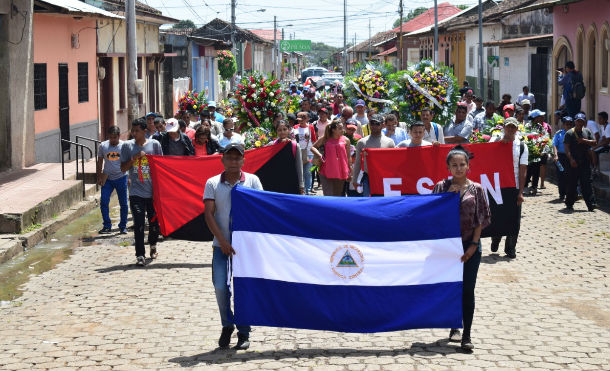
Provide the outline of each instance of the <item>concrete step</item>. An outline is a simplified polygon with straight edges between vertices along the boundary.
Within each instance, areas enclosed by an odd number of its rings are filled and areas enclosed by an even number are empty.
[[[75,162],[65,164],[65,180],[61,180],[62,174],[61,164],[53,163],[41,163],[28,168],[0,173],[0,239],[5,233],[22,234],[34,230],[44,223],[57,217],[60,213],[83,200],[83,181],[76,180],[75,167]],[[85,197],[95,195],[97,190],[94,184],[86,184],[85,191]],[[85,163],[85,171],[93,173],[95,179],[95,160],[90,160]],[[85,175],[85,180],[89,176]]]
[[[55,217],[64,210],[76,203],[82,201],[82,185],[81,181],[73,180],[48,180],[42,179],[33,184],[24,184],[21,188],[12,190],[11,201],[6,203],[0,204],[0,233],[23,233],[33,226],[39,225],[46,221]]]

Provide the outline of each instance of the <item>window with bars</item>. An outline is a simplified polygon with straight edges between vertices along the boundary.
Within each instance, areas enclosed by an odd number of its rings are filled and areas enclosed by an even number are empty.
[[[88,62],[79,62],[77,67],[78,73],[78,103],[84,102],[88,102],[89,98],[88,81]]]
[[[469,49],[469,55],[468,60],[469,68],[474,68],[474,46],[470,46]]]
[[[47,67],[46,63],[34,63],[34,105],[35,110],[41,110],[47,108]]]

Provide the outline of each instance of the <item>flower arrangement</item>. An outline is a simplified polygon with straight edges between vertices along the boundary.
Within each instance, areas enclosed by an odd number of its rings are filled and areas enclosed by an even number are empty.
[[[344,96],[354,105],[358,99],[363,99],[369,108],[375,108],[378,112],[382,112],[386,106],[390,104],[388,92],[389,84],[387,77],[395,71],[393,66],[389,64],[377,64],[369,63],[364,66],[360,65],[356,66],[354,71],[346,76],[343,92]]]
[[[553,153],[552,142],[548,134],[541,125],[529,123],[525,125],[521,124],[519,126],[519,131],[521,135],[521,140],[528,146],[528,162],[531,163],[539,162],[544,155]]]
[[[230,51],[226,50],[219,50],[217,53],[218,65],[219,73],[221,77],[225,80],[231,79],[235,74],[237,70],[237,66],[235,57]]]
[[[208,104],[208,100],[204,96],[204,92],[197,92],[189,90],[180,97],[178,101],[178,109],[181,111],[188,111],[192,113],[200,114],[203,110],[207,109]]]
[[[245,145],[246,149],[258,148],[263,147],[269,143],[273,140],[270,130],[266,128],[262,127],[255,127],[243,133]]]
[[[434,65],[430,60],[424,60],[404,71],[400,71],[390,76],[391,84],[389,95],[396,103],[401,116],[408,123],[420,120],[420,112],[424,107],[432,109],[435,115],[433,121],[445,127],[452,120],[459,97],[457,86],[457,81],[450,68],[443,65]]]
[[[227,117],[232,117],[233,115],[233,107],[231,103],[228,99],[223,99],[220,101],[220,105],[223,107],[224,111],[224,116]]]
[[[300,110],[300,106],[302,99],[297,95],[291,95],[287,98],[286,105],[286,109],[287,113],[292,113],[296,114]]]
[[[256,72],[251,75],[242,78],[235,91],[235,96],[237,103],[234,110],[240,124],[240,130],[242,133],[247,131],[251,128],[255,128],[261,126],[271,131],[272,129],[272,121],[274,114],[281,111],[286,100],[285,95],[280,86],[278,79],[271,79],[267,76]]]
[[[485,143],[490,141],[491,140],[491,136],[477,129],[475,129],[474,131],[473,129],[470,139],[470,143]]]

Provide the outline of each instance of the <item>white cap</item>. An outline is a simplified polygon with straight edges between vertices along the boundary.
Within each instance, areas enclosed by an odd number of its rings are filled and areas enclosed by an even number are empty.
[[[166,132],[178,132],[180,127],[179,126],[177,119],[173,118],[171,118],[166,121]]]

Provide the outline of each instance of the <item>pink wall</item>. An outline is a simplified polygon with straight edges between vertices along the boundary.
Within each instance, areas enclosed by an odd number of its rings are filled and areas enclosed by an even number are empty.
[[[47,63],[47,108],[35,111],[34,116],[36,134],[59,128],[58,63],[68,63],[68,72],[70,125],[98,119],[97,98],[96,35],[96,23],[94,19],[84,17],[80,20],[76,20],[69,16],[40,14],[35,13],[33,24],[34,63]],[[77,62],[88,62],[88,76],[89,98],[88,102],[78,103],[78,81]],[[79,48],[72,48],[71,34],[79,34]]]
[[[554,20],[553,29],[553,36],[555,44],[562,35],[568,39],[574,56],[573,59],[578,70],[582,70],[584,66],[578,66],[576,53],[578,53],[577,46],[577,30],[582,24],[586,41],[586,35],[591,25],[594,24],[596,29],[596,39],[599,46],[601,34],[602,25],[610,23],[610,0],[585,0],[580,2],[556,6],[553,9]],[[598,92],[597,95],[598,105],[597,103],[598,110],[610,111],[610,95]],[[586,110],[586,98],[582,103],[582,109]],[[598,58],[598,63],[602,62]]]

